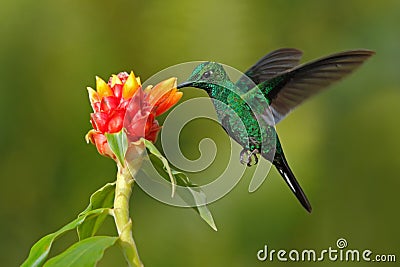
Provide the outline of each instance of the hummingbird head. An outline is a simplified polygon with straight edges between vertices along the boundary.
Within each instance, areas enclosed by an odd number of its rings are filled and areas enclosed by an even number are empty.
[[[187,81],[182,83],[177,86],[177,88],[190,87],[194,87],[199,88],[205,90],[209,93],[215,84],[223,85],[229,78],[222,65],[218,63],[214,62],[205,62],[198,65],[193,71]]]

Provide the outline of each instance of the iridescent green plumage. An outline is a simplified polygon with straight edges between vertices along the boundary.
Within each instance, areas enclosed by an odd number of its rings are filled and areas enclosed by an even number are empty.
[[[290,168],[285,158],[282,147],[276,132],[274,125],[284,118],[289,112],[309,97],[344,77],[359,66],[375,52],[367,50],[355,50],[338,53],[303,65],[297,66],[302,54],[298,49],[279,49],[268,54],[261,59],[253,66],[235,83],[231,81],[222,65],[214,62],[205,62],[196,67],[186,82],[178,86],[178,88],[189,86],[204,89],[212,99],[219,119],[228,135],[243,147],[241,154],[241,162],[250,165],[258,162],[257,154],[261,154],[265,158],[273,163],[292,191],[304,207],[310,212],[311,206]]]

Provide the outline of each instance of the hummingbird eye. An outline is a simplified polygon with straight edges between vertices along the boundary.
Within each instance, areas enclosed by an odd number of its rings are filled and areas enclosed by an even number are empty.
[[[207,79],[213,74],[213,71],[210,70],[206,72],[202,75],[202,78]]]

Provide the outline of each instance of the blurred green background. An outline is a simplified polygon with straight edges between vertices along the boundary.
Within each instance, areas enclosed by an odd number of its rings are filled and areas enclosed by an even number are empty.
[[[2,266],[18,266],[26,257],[32,244],[44,235],[57,229],[77,216],[87,205],[89,195],[102,185],[114,179],[116,170],[112,161],[98,155],[94,147],[84,143],[84,135],[90,129],[89,118],[90,108],[85,87],[95,85],[95,74],[107,79],[110,74],[133,69],[143,80],[171,65],[194,60],[213,60],[244,70],[269,51],[282,47],[295,47],[304,51],[304,61],[342,50],[365,47],[378,53],[352,76],[303,105],[277,126],[289,163],[303,186],[314,208],[312,214],[307,214],[292,195],[275,169],[271,171],[262,187],[252,195],[247,191],[250,175],[246,176],[230,194],[210,206],[220,231],[214,232],[191,209],[175,208],[156,201],[135,186],[131,210],[134,220],[134,235],[145,266],[285,266],[278,262],[259,262],[255,255],[265,244],[274,249],[324,249],[335,246],[337,238],[346,238],[350,248],[369,249],[376,253],[396,254],[400,262],[400,216],[399,212],[400,132],[399,120],[400,110],[400,31],[400,1],[389,1],[242,1],[160,1],[97,1],[3,0],[0,6],[0,72],[1,86],[0,109],[0,166],[1,180],[0,261]],[[189,158],[198,156],[198,138],[204,135],[204,124],[197,121],[183,130],[181,143]],[[99,266],[125,266],[122,255],[116,247],[108,250]],[[346,262],[292,263],[291,266],[350,266]],[[76,238],[72,232],[60,239],[54,250],[60,251]],[[227,144],[226,137],[221,129],[215,127],[209,131],[219,144]],[[204,94],[193,89],[186,91],[185,98]],[[108,222],[103,232],[113,232],[112,222]],[[358,266],[374,264],[352,263]],[[383,266],[396,266],[389,262]],[[221,159],[217,167],[226,161]]]

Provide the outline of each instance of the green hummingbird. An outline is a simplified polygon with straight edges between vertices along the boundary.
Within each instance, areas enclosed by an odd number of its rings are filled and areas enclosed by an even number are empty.
[[[274,51],[264,56],[250,68],[234,84],[221,64],[214,62],[205,62],[198,65],[187,80],[176,87],[193,87],[205,90],[213,102],[218,118],[228,135],[244,148],[240,154],[240,162],[249,166],[257,163],[259,154],[273,164],[302,205],[310,213],[312,209],[310,203],[290,168],[286,159],[280,142],[274,126],[284,118],[296,107],[308,98],[349,74],[366,61],[375,52],[365,49],[345,51],[315,60],[305,64],[299,65],[302,54],[300,50],[289,48],[282,48]]]

